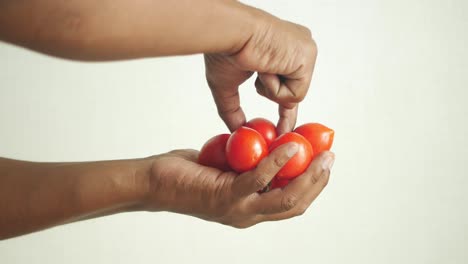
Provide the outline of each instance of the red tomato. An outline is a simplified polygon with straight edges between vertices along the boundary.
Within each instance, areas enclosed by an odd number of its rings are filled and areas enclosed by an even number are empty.
[[[255,168],[260,161],[262,159],[268,154],[268,150],[267,145],[265,141],[261,135],[256,131],[250,128],[245,127],[241,127],[233,132],[228,141],[226,147],[226,155],[228,163],[233,170],[240,173],[251,170],[251,169]]]
[[[311,144],[314,151],[314,155],[316,155],[323,151],[327,151],[331,149],[334,137],[334,130],[331,129],[321,124],[317,123],[308,123],[296,128],[294,131],[295,132],[305,137]]]
[[[282,188],[286,186],[289,182],[289,180],[285,179],[280,179],[276,177],[271,181],[270,186],[270,190],[277,188]]]
[[[203,146],[201,150],[198,158],[199,164],[212,167],[217,168],[223,171],[229,171],[230,169],[229,165],[227,161],[225,151],[227,142],[231,134],[221,134],[216,136],[215,136],[208,140]]]
[[[268,146],[272,143],[275,138],[277,137],[276,128],[274,124],[268,120],[263,118],[255,118],[246,123],[245,126],[251,128],[255,130],[261,134],[265,140]]]
[[[279,146],[286,143],[293,142],[297,143],[299,147],[298,151],[283,167],[277,174],[276,177],[280,179],[292,179],[300,175],[306,170],[310,163],[312,159],[313,154],[313,150],[309,142],[302,136],[298,134],[293,132],[289,132],[280,136],[271,144],[270,148],[270,152]]]

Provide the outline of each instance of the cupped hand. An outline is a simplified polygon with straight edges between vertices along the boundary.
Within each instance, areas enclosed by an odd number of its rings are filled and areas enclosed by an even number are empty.
[[[309,29],[297,24],[281,20],[266,13],[258,10],[258,22],[254,27],[253,34],[238,52],[231,54],[205,54],[206,76],[220,116],[228,127],[232,131],[243,125],[246,119],[240,104],[238,87],[257,71],[258,75],[255,84],[258,93],[263,96],[277,103],[279,107],[278,133],[282,134],[292,130],[296,122],[298,107],[298,103],[303,100],[307,93],[311,80],[317,54],[317,49]]]
[[[285,219],[300,215],[304,212],[327,184],[334,158],[333,152],[325,152],[315,159],[304,174],[295,179],[283,189],[275,189],[259,195],[257,191],[263,189],[280,169],[297,151],[297,145],[289,143],[278,148],[260,162],[256,169],[239,175],[233,172],[223,172],[217,169],[200,165],[197,162],[198,151],[192,150],[178,150],[150,158],[151,162],[151,168],[148,174],[148,193],[144,202],[144,209],[151,211],[167,211],[191,215],[203,219],[241,228],[249,227],[263,221],[271,221]]]

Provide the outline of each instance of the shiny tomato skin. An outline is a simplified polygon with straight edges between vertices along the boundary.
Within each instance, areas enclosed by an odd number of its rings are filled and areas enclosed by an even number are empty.
[[[312,160],[313,155],[313,151],[312,147],[308,141],[302,136],[294,132],[288,132],[278,137],[271,145],[269,150],[270,152],[279,146],[286,143],[293,142],[297,143],[299,147],[298,151],[279,171],[276,176],[279,179],[292,179],[298,176],[304,172],[307,168]]]
[[[277,136],[276,130],[276,126],[270,121],[266,119],[262,118],[254,118],[245,124],[244,126],[251,128],[255,130],[261,134],[265,140],[268,146],[272,145],[271,144]]]
[[[254,130],[250,128],[243,126],[234,131],[229,138],[227,142],[226,149],[226,155],[228,163],[233,170],[240,173],[254,169],[257,165],[268,153],[268,148],[266,143],[261,134]]]
[[[310,142],[314,151],[314,155],[317,155],[323,151],[327,151],[331,149],[333,143],[334,137],[334,130],[331,129],[319,123],[307,123],[296,128],[294,131],[295,132],[302,135],[304,137]]]
[[[282,188],[286,186],[289,182],[289,180],[285,179],[280,179],[276,177],[274,177],[270,184],[270,190],[278,188]]]
[[[211,138],[205,143],[200,151],[198,158],[199,164],[206,166],[213,167],[219,169],[223,171],[229,171],[231,170],[227,161],[225,151],[227,142],[231,134],[221,134],[215,136]]]

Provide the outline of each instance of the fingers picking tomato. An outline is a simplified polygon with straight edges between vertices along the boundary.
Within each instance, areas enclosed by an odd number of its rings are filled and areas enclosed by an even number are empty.
[[[304,137],[310,142],[314,151],[314,155],[317,155],[323,151],[327,151],[330,150],[334,139],[334,130],[331,129],[319,123],[307,123],[296,128],[294,131],[295,132],[302,135]]]
[[[259,162],[268,154],[268,148],[266,143],[264,139],[261,134],[254,130],[250,128],[246,127],[241,127],[234,131],[227,142],[226,149],[226,155],[228,163],[232,169],[239,173],[245,172],[250,170],[256,167]]]
[[[255,130],[261,134],[265,140],[268,146],[270,146],[273,141],[277,136],[276,129],[275,125],[270,121],[266,119],[262,118],[254,118],[245,124],[245,126],[251,128]]]
[[[302,136],[294,132],[289,132],[280,136],[271,144],[270,148],[270,152],[279,146],[286,143],[294,142],[298,145],[299,149],[297,153],[280,169],[276,176],[279,179],[292,179],[300,175],[306,170],[310,163],[312,159],[313,154],[313,150],[311,144]]]
[[[201,150],[198,158],[199,164],[206,166],[213,167],[219,169],[223,171],[229,171],[231,170],[227,161],[225,151],[227,142],[231,134],[220,134],[209,139],[203,146]]]

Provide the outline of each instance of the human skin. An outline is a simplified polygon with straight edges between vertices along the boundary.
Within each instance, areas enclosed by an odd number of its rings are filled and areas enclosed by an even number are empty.
[[[279,19],[261,10],[230,0],[189,0],[173,1],[151,0],[140,1],[118,0],[104,0],[100,1],[84,0],[59,1],[54,0],[0,0],[0,40],[19,45],[54,56],[77,60],[93,61],[116,60],[201,53],[205,54],[206,76],[218,109],[219,114],[231,131],[245,123],[245,116],[240,105],[238,89],[239,85],[257,72],[258,76],[255,83],[258,93],[278,103],[279,111],[278,132],[281,134],[292,130],[296,121],[298,104],[306,95],[310,84],[317,54],[317,48],[309,30],[303,26]]]
[[[278,133],[288,132],[294,127],[299,103],[307,94],[316,58],[316,46],[307,28],[277,18],[261,10],[233,1],[214,0],[180,1],[76,0],[68,1],[46,0],[0,0],[0,40],[21,46],[53,56],[76,60],[91,61],[117,60],[200,53],[205,54],[206,76],[220,116],[231,131],[245,123],[245,116],[240,105],[238,87],[256,72],[258,76],[255,85],[259,94],[277,103],[279,108]],[[303,213],[327,183],[334,155],[327,151],[313,161],[309,169],[285,188],[262,194],[255,192],[266,186],[293,151],[284,146],[275,150],[254,170],[239,175],[196,164],[198,152],[193,150],[179,150],[142,159],[71,163],[40,163],[7,159],[0,159],[0,237],[4,239],[79,220],[117,213],[139,210],[156,211],[168,211],[186,214],[236,227],[248,227],[263,221],[286,219]]]
[[[125,212],[140,211],[166,211],[190,215],[206,220],[241,228],[249,227],[261,222],[286,219],[303,214],[311,203],[327,184],[334,158],[333,153],[325,152],[314,160],[306,172],[283,189],[278,189],[258,195],[257,190],[263,189],[280,169],[297,150],[297,145],[286,144],[278,148],[262,161],[256,169],[239,175],[234,172],[224,172],[217,169],[197,164],[198,150],[178,150],[142,159],[89,162],[63,163],[40,163],[0,158],[0,240],[45,229],[54,226],[91,218]]]

